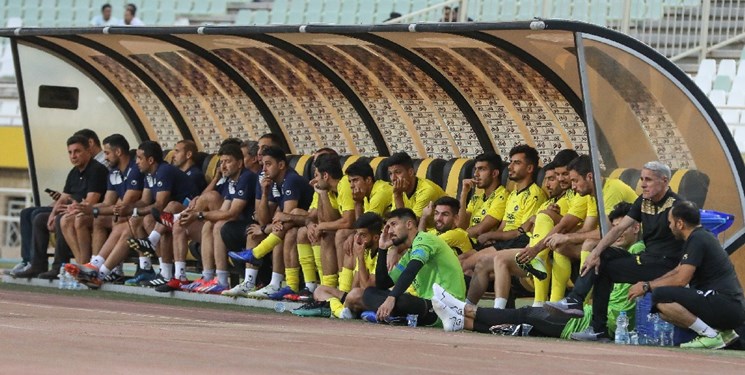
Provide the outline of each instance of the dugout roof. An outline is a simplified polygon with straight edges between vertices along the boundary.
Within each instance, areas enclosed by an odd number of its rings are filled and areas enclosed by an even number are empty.
[[[647,46],[618,32],[588,24],[558,20],[536,20],[531,22],[352,26],[317,25],[237,27],[233,26],[51,29],[37,28],[1,29],[0,34],[12,40],[34,190],[46,187],[53,176],[68,168],[60,142],[80,127],[90,127],[102,136],[118,131],[134,142],[149,139],[160,141],[167,150],[179,139],[193,139],[203,151],[215,152],[220,141],[228,136],[253,139],[266,132],[280,134],[293,154],[309,154],[321,146],[333,147],[341,153],[374,156],[406,151],[418,158],[468,158],[489,150],[506,156],[513,145],[526,142],[538,149],[544,163],[559,149],[571,147],[582,153],[593,150],[603,169],[640,168],[645,161],[662,160],[675,169],[696,169],[711,178],[705,208],[733,213],[737,222],[723,237],[730,252],[745,242],[743,180],[745,168],[732,136],[714,107],[682,70]]]

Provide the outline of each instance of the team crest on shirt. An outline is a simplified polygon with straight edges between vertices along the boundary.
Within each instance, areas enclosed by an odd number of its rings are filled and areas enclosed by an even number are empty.
[[[684,254],[681,260],[687,260],[688,256],[687,252],[686,254]]]
[[[286,196],[290,196],[292,194],[291,190],[286,190],[285,193]]]
[[[242,190],[238,190],[238,196],[242,196],[244,195],[244,191]]]
[[[158,187],[162,187],[162,181],[158,181],[157,184]]]
[[[136,184],[137,186],[137,181],[136,180],[132,180],[131,183],[131,185],[135,186]]]

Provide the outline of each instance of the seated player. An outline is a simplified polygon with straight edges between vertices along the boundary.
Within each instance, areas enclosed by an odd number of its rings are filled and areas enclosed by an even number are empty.
[[[424,209],[419,222],[419,231],[427,231],[427,222],[434,216],[434,227],[427,232],[437,235],[442,239],[453,249],[457,256],[469,253],[473,250],[473,244],[467,232],[463,229],[456,226],[459,219],[460,202],[454,198],[448,196],[444,196],[431,203]]]
[[[351,319],[363,310],[362,295],[364,290],[375,285],[375,273],[378,241],[383,227],[384,221],[380,216],[373,212],[368,212],[361,215],[354,224],[353,247],[354,266],[352,283],[349,293],[340,289],[322,285],[316,289],[313,296],[315,300],[292,311],[293,314],[301,316],[327,316],[332,315],[337,318]]]
[[[248,294],[251,298],[267,298],[280,290],[281,284],[285,277],[284,256],[282,245],[286,232],[304,224],[312,198],[312,189],[307,179],[301,176],[290,167],[283,151],[272,146],[264,150],[262,155],[264,178],[261,184],[260,200],[256,206],[256,217],[259,222],[268,222],[271,217],[271,225],[264,225],[260,232],[269,235],[259,243],[256,236],[249,235],[245,250],[227,253],[232,259],[245,262],[247,269],[253,270],[251,275],[247,275],[247,281],[255,280],[263,257],[272,252],[272,262],[273,271],[270,283],[263,288]],[[275,196],[275,191],[281,193]]]
[[[92,259],[90,263],[83,266],[68,264],[66,270],[81,282],[93,289],[99,288],[108,274],[128,256],[129,250],[128,239],[144,236],[143,217],[149,215],[152,209],[162,210],[171,201],[180,202],[187,198],[195,197],[196,193],[186,174],[182,171],[163,160],[163,151],[159,144],[153,141],[145,141],[138,147],[136,161],[138,167],[141,173],[145,174],[145,186],[140,200],[135,202],[131,205],[121,205],[115,206],[115,214],[123,216],[131,216],[127,221],[115,224],[112,233],[117,232],[120,236],[110,236],[105,243],[98,255]],[[140,254],[139,261],[140,268],[134,278],[126,281],[131,285],[137,285],[142,281],[155,278],[156,274],[152,268],[151,257],[155,256],[154,252],[146,251]]]
[[[232,220],[251,217],[254,211],[254,189],[256,185],[257,175],[243,167],[243,156],[239,146],[228,144],[221,147],[219,153],[221,174],[226,178],[226,182],[220,185],[219,191],[213,191],[202,195],[194,206],[182,212],[179,219],[173,226],[173,248],[177,266],[174,275],[163,283],[155,289],[162,292],[181,289],[194,292],[218,294],[229,288],[229,275],[226,248],[219,234],[225,222]],[[192,283],[188,283],[185,271],[185,259],[188,248],[188,240],[201,242],[202,277]]]
[[[77,262],[82,264],[90,262],[91,255],[97,255],[115,223],[125,219],[114,215],[114,209],[117,204],[132,204],[141,198],[144,181],[144,177],[138,169],[134,158],[130,157],[129,144],[121,134],[113,134],[103,139],[103,148],[107,163],[111,167],[108,177],[107,190],[104,197],[103,202],[91,205],[84,203],[74,203],[71,208],[70,215],[66,215],[61,221],[63,233],[66,241],[70,247]]]
[[[418,218],[420,217],[424,208],[431,202],[445,195],[445,193],[441,187],[432,181],[425,178],[421,178],[417,177],[412,158],[406,152],[399,152],[392,155],[385,161],[393,188],[393,206],[395,209],[402,208],[408,208],[414,211]]]
[[[417,325],[430,326],[438,324],[438,316],[433,312],[430,300],[433,295],[432,285],[439,284],[457,298],[462,300],[465,296],[465,282],[459,262],[453,250],[439,237],[430,233],[419,232],[417,216],[410,208],[393,210],[380,237],[377,261],[375,286],[366,288],[363,294],[363,303],[366,310],[376,310],[377,321],[384,321],[393,316],[417,315]],[[402,255],[397,263],[389,272],[387,261],[387,251],[397,252]],[[405,292],[412,285],[417,296]]]
[[[529,324],[533,326],[530,336],[543,336],[570,339],[571,334],[585,330],[590,324],[592,305],[584,305],[585,314],[584,318],[571,318],[567,316],[553,316],[541,307],[532,307],[528,306],[517,309],[485,308],[463,302],[442,289],[438,284],[433,287],[435,291],[432,301],[435,311],[442,321],[445,331],[456,331],[464,329],[485,333],[495,332],[504,325],[512,325]],[[621,311],[625,311],[633,323],[635,308],[635,301],[627,299],[631,284],[616,283],[613,288],[608,311],[608,321],[612,323],[608,328],[611,333],[615,331],[615,321]],[[640,254],[644,249],[644,244],[640,239],[640,224],[634,224],[626,229],[613,245],[627,251],[632,254]],[[620,224],[632,206],[628,203],[622,202],[609,213],[609,219],[614,227]]]
[[[473,178],[463,180],[460,198],[459,221],[458,226],[466,230],[471,238],[475,241],[481,235],[498,227],[504,215],[506,200],[509,194],[505,187],[501,185],[501,173],[503,166],[501,157],[494,153],[489,152],[477,156],[474,160]],[[476,253],[470,252],[459,256],[461,261]],[[474,192],[469,201],[469,196],[474,188],[481,189]],[[468,274],[473,271],[469,269]]]

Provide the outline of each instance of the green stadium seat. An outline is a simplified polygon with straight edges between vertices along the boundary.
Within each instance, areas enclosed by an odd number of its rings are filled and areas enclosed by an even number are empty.
[[[11,18],[17,17],[18,18],[22,18],[23,14],[23,9],[20,3],[18,2],[11,2],[11,3],[5,6],[5,16],[6,21]]]
[[[234,22],[237,25],[250,25],[252,21],[254,11],[252,11],[248,9],[240,9],[236,15]]]
[[[138,9],[137,13],[137,17],[141,19],[144,24],[149,25],[167,25],[172,24],[172,21],[175,20],[175,16],[172,11],[170,15],[173,15],[171,23],[162,22],[159,20],[160,16],[158,10],[142,10],[142,11]]]
[[[608,18],[608,3],[604,1],[594,1],[590,3],[589,16],[589,21],[594,24],[602,26],[606,26]]]
[[[49,8],[47,9],[41,9],[39,16],[39,27],[55,27],[57,23],[57,12],[56,8]]]
[[[324,5],[323,12],[321,16],[321,21],[325,23],[330,23],[335,24],[339,23],[339,16],[341,9],[342,4],[341,0],[325,0]]]
[[[542,6],[543,1],[535,0],[521,0],[518,12],[517,19],[522,20],[531,20],[535,17],[542,15]]]
[[[339,15],[339,24],[355,24],[357,19],[357,2],[349,1],[344,1],[342,5],[341,11]]]
[[[568,19],[572,19],[572,2],[569,0],[558,0],[553,2],[553,6],[552,11],[551,18]]]
[[[664,13],[663,4],[663,0],[647,0],[647,5],[648,9],[647,18],[653,20],[662,20]]]
[[[198,14],[207,14],[209,10],[211,4],[210,3],[212,2],[205,0],[198,0],[200,1],[195,1],[193,7],[191,11],[191,13]]]
[[[287,17],[288,9],[289,5],[288,0],[275,0],[272,5],[270,16],[270,22],[273,24],[283,24],[287,22]]]
[[[176,0],[176,2],[175,13],[180,14],[187,14],[191,12],[193,4],[191,0]]]
[[[722,90],[726,92],[729,92],[732,86],[732,78],[728,76],[722,75],[718,75],[714,80],[713,86],[713,90]]]
[[[303,23],[321,23],[323,11],[323,0],[307,0],[306,3],[307,9],[305,13]]]
[[[212,0],[211,3],[209,10],[209,13],[217,15],[222,14],[226,14],[227,12],[227,0]]]
[[[373,23],[375,16],[375,1],[364,1],[362,2],[358,2],[357,13],[355,18],[353,22],[355,24],[368,24]]]
[[[572,9],[570,17],[573,20],[585,21],[586,22],[590,20],[589,14],[590,8],[590,0],[575,0],[572,6]]]
[[[396,0],[378,0],[375,14],[371,21],[376,24],[379,24],[389,18],[391,12],[395,11]]]
[[[647,12],[647,8],[644,0],[632,0],[631,5],[630,19],[635,20],[641,20],[646,18]]]
[[[68,27],[75,26],[75,20],[73,8],[70,6],[61,6],[56,9],[58,9],[56,23],[57,27]],[[70,2],[70,5],[72,5],[72,1],[66,0]],[[63,0],[59,0],[62,2]]]
[[[293,25],[302,24],[306,22],[305,15],[305,2],[300,0],[292,1],[287,13],[287,23]]]
[[[269,24],[269,11],[263,10],[257,10],[253,12],[253,18],[250,22],[250,24],[257,25],[264,25]]]
[[[517,1],[513,0],[502,0],[500,10],[497,16],[497,21],[513,21],[517,19],[518,13],[518,5]],[[490,1],[496,1],[492,0]]]

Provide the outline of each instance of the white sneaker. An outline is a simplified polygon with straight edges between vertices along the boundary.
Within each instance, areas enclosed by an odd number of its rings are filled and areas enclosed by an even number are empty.
[[[347,319],[347,320],[355,318],[354,317],[354,316],[350,309],[346,307],[344,307],[339,316],[339,319]]]
[[[30,269],[32,263],[23,261],[14,266],[13,268],[9,270],[5,270],[5,274],[13,275],[14,274],[26,271],[26,270]]]
[[[454,306],[447,306],[437,299],[433,299],[432,304],[435,312],[443,323],[443,327],[445,331],[459,331],[464,329],[464,320],[463,309],[459,309]]]
[[[279,291],[280,287],[274,286],[270,284],[258,290],[251,292],[247,294],[247,297],[251,298],[264,299],[268,299],[270,295],[275,293]]]
[[[255,290],[255,286],[249,286],[245,281],[238,284],[232,288],[224,291],[220,294],[224,296],[235,297],[249,297],[249,293]]]
[[[466,303],[457,299],[448,292],[443,289],[438,283],[434,283],[432,288],[433,290],[433,300],[436,299],[443,303],[446,306],[454,306],[462,311],[465,307]]]

